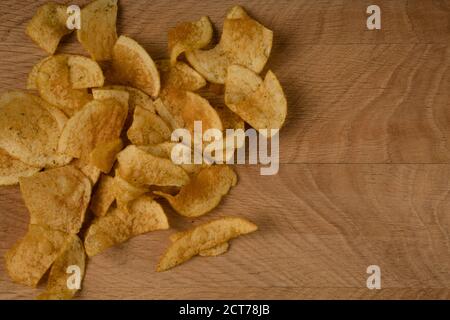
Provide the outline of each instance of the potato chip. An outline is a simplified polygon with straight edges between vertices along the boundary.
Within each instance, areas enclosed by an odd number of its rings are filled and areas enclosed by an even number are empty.
[[[116,200],[117,206],[120,209],[124,211],[128,211],[127,207],[130,202],[138,198],[151,190],[147,187],[143,186],[137,186],[130,183],[124,179],[116,172],[113,183],[113,193]]]
[[[204,168],[195,176],[191,180],[188,184],[182,187],[179,193],[175,196],[158,192],[154,193],[167,199],[171,206],[180,214],[187,217],[198,217],[209,212],[219,204],[223,196],[227,194],[231,187],[235,186],[237,182],[237,175],[229,166],[223,165],[217,165]]]
[[[11,279],[16,282],[32,287],[36,287],[40,280],[50,267],[60,253],[68,239],[68,235],[63,232],[49,229],[42,226],[34,225],[29,225],[27,234],[12,247],[5,255],[6,269]]]
[[[88,177],[90,181],[92,186],[94,186],[97,182],[100,176],[101,172],[98,168],[92,165],[86,163],[79,159],[75,159],[71,162],[71,166],[72,165],[79,169],[84,175]]]
[[[127,130],[127,136],[131,143],[137,145],[142,145],[155,144],[170,140],[171,136],[171,130],[169,126],[164,122],[160,116],[153,112],[138,106],[135,108],[133,120],[131,127]]]
[[[66,115],[71,116],[83,107],[87,103],[92,99],[86,89],[73,89],[70,78],[70,69],[68,65],[68,55],[55,55],[42,62],[38,70],[36,81],[37,86],[40,96],[49,103],[61,109]]]
[[[177,62],[171,67],[169,60],[158,60],[157,63],[158,69],[160,73],[161,79],[161,85],[162,91],[170,89],[177,89],[189,91],[196,91],[206,86],[206,80],[196,71],[186,64],[182,62]]]
[[[84,278],[86,259],[84,247],[80,239],[75,235],[70,235],[68,240],[61,253],[57,258],[51,268],[45,292],[38,296],[38,300],[67,300],[72,298],[79,289],[76,288],[79,283],[77,283],[77,276],[79,275],[80,281]],[[68,288],[69,284],[75,288]],[[78,270],[81,274],[75,274]]]
[[[227,252],[229,247],[229,243],[228,242],[224,242],[224,243],[218,245],[212,248],[204,250],[199,252],[199,255],[205,257],[209,257],[218,256]],[[174,242],[183,237],[187,232],[187,231],[183,232],[178,232],[170,236],[170,241]]]
[[[37,80],[38,74],[39,69],[43,63],[53,57],[51,56],[49,56],[41,60],[36,64],[33,67],[28,76],[27,80],[27,84],[26,89],[31,90],[38,90],[37,84]]]
[[[262,134],[274,134],[271,131],[266,133],[264,129],[280,129],[283,125],[285,121],[287,113],[287,102],[282,88],[276,76],[270,71],[268,71],[264,80],[255,88],[257,81],[255,81],[257,74],[249,75],[249,70],[241,66],[233,65],[228,70],[225,93],[225,102],[229,108]]]
[[[78,233],[84,220],[86,210],[90,200],[91,192],[91,184],[88,178],[79,170],[73,166],[68,166],[48,170],[36,174],[30,177],[23,177],[19,179],[22,196],[27,207],[30,213],[30,223],[46,226],[53,229],[75,234]]]
[[[27,164],[32,166],[49,168],[64,165],[70,162],[71,158],[58,153],[56,149],[64,125],[67,119],[61,112],[38,97],[19,91],[11,91],[3,94],[0,98],[0,147],[13,157],[18,159]]]
[[[40,47],[48,53],[52,55],[55,52],[62,37],[72,32],[73,31],[66,27],[66,22],[68,18],[67,9],[65,5],[49,2],[38,8],[35,14],[26,27],[26,34]]]
[[[180,23],[173,28],[169,29],[168,36],[168,48],[170,57],[170,61],[173,66],[176,63],[177,57],[184,52],[203,48],[209,44],[212,38],[213,32],[211,23],[208,17],[204,16],[197,21]]]
[[[257,230],[257,226],[251,222],[243,218],[231,217],[224,217],[200,225],[184,233],[182,237],[171,244],[161,259],[157,267],[158,272],[165,271],[178,265],[188,260],[201,252],[215,247],[241,235],[250,233]]]
[[[123,107],[128,109],[130,95],[127,90],[117,89],[113,89],[99,88],[97,89],[92,89],[92,93],[95,100],[103,100],[114,99],[118,101]]]
[[[153,104],[157,113],[166,124],[168,124],[171,129],[175,129],[178,128],[178,122],[179,122],[172,114],[169,109],[160,98],[156,99]]]
[[[104,216],[95,219],[86,234],[85,243],[86,252],[90,257],[96,255],[117,244],[122,243],[135,236],[145,233],[158,230],[164,230],[169,228],[168,220],[161,206],[149,196],[143,196],[133,201],[129,208],[128,212],[124,212],[117,208],[113,208]]]
[[[0,186],[13,185],[18,183],[20,177],[27,177],[39,172],[41,168],[30,166],[19,160],[10,156],[7,152],[0,148]]]
[[[117,40],[116,25],[118,7],[117,4],[117,0],[96,0],[84,7],[81,11],[81,29],[77,31],[77,36],[78,40],[95,61],[100,61],[111,60],[113,48]]]
[[[104,79],[103,72],[98,63],[86,57],[73,55],[68,57],[68,63],[70,75],[70,81],[73,89],[82,89],[98,87],[102,87],[104,83]]]
[[[189,177],[185,171],[180,167],[172,163],[171,160],[154,156],[144,151],[133,145],[130,145],[118,154],[118,172],[120,176],[132,184],[140,186],[143,185],[170,186],[183,186],[189,182]]]
[[[115,139],[96,146],[90,155],[90,161],[89,163],[100,169],[104,173],[109,173],[116,159],[117,154],[123,149],[123,143],[121,139]]]
[[[158,71],[154,62],[145,49],[138,44],[135,40],[125,36],[120,36],[113,48],[112,68],[114,77],[118,83],[137,88],[149,95],[153,97],[157,97],[160,90],[160,80]]]
[[[91,152],[97,147],[103,144],[119,138],[123,126],[128,112],[126,108],[116,99],[108,99],[106,100],[94,100],[90,102],[81,110],[68,121],[61,135],[58,147],[60,152],[82,160],[89,164]]]
[[[193,67],[209,81],[215,83],[224,83],[225,81],[228,66],[235,64],[241,65],[258,73],[262,71],[267,61],[271,51],[273,38],[273,32],[248,16],[242,8],[234,6],[224,23],[221,39],[218,45],[212,49],[208,50],[195,50],[186,52],[186,58]]]
[[[115,178],[106,175],[102,175],[94,193],[91,200],[90,206],[90,210],[97,216],[104,216],[114,201],[115,199]]]

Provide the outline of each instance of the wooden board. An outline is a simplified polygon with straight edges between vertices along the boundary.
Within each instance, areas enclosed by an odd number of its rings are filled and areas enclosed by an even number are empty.
[[[268,67],[278,75],[285,89],[289,103],[288,121],[281,133],[281,168],[277,176],[260,176],[258,166],[238,166],[239,183],[215,212],[197,221],[187,221],[170,212],[171,223],[176,231],[219,215],[240,215],[254,220],[260,227],[260,232],[233,241],[227,254],[214,258],[196,258],[168,273],[154,273],[155,264],[168,243],[168,237],[174,230],[143,235],[90,260],[80,299],[197,299],[255,298],[298,299],[303,298],[450,299],[450,176],[449,117],[450,93],[450,1],[377,0],[382,10],[382,31],[367,31],[365,10],[373,1],[301,0],[253,1],[242,3],[254,17],[274,31],[275,41]],[[120,0],[119,32],[135,38],[156,58],[166,57],[166,30],[180,21],[193,20],[208,14],[219,32],[227,9],[234,5],[235,1],[133,1]],[[24,34],[24,26],[42,1],[21,1],[3,0],[0,4],[0,86],[2,91],[11,88],[24,88],[27,72],[44,54]],[[1,256],[25,232],[29,217],[17,187],[0,188],[0,252]],[[0,268],[0,299],[33,298],[40,291],[13,284],[7,276],[3,264]],[[381,266],[382,290],[368,290],[366,268],[373,264]],[[60,52],[84,53],[72,35],[61,45]]]

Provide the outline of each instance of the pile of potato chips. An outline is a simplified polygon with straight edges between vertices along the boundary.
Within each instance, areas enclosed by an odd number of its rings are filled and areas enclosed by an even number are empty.
[[[67,286],[68,268],[76,265],[84,276],[86,259],[140,234],[169,228],[169,221],[159,201],[167,201],[176,212],[187,218],[196,218],[213,210],[237,182],[237,175],[230,166],[223,164],[175,164],[171,159],[172,150],[178,143],[170,141],[174,129],[183,128],[193,132],[194,121],[202,121],[203,129],[243,129],[247,123],[256,129],[281,129],[286,118],[287,104],[281,86],[273,72],[268,71],[263,79],[259,74],[265,66],[271,52],[273,33],[252,18],[238,5],[227,14],[219,43],[206,49],[211,44],[213,29],[209,18],[201,17],[198,21],[181,23],[168,31],[168,60],[155,62],[141,45],[125,35],[117,36],[116,23],[118,8],[117,0],[96,0],[81,9],[81,29],[76,31],[78,40],[91,57],[55,53],[61,38],[71,32],[65,25],[68,17],[66,5],[47,3],[39,8],[27,26],[26,32],[31,39],[50,55],[34,66],[29,75],[27,89],[37,91],[38,95],[25,91],[9,91],[0,96],[0,185],[20,184],[21,193],[30,214],[29,231],[5,255],[7,271],[13,281],[35,287],[49,271],[46,290],[38,299],[71,299],[79,288]],[[157,271],[165,271],[197,255],[214,256],[227,252],[231,239],[257,230],[257,226],[244,218],[226,217],[207,222],[189,230],[172,234],[171,243],[157,266]],[[215,91],[223,92],[226,108],[213,107],[198,91],[207,85]]]

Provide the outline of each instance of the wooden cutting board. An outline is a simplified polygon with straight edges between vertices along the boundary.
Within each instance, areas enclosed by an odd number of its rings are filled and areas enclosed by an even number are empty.
[[[298,0],[242,1],[251,15],[274,31],[275,41],[268,67],[276,73],[285,89],[289,105],[288,121],[281,133],[280,174],[273,176],[260,176],[258,166],[238,166],[239,184],[214,212],[199,221],[203,221],[222,215],[239,215],[255,221],[261,229],[256,233],[233,241],[228,254],[213,258],[196,258],[168,272],[158,274],[154,271],[158,258],[169,243],[168,236],[195,223],[170,214],[173,230],[140,236],[89,260],[80,299],[203,299],[400,298],[450,298],[450,143],[450,1],[390,0]],[[179,22],[195,20],[204,14],[210,16],[219,35],[226,12],[236,1],[167,1],[121,0],[118,31],[139,41],[155,59],[166,57],[167,29]],[[28,71],[45,54],[24,35],[25,25],[42,1],[1,0],[0,5],[0,87],[2,92],[14,88],[24,88]],[[2,256],[25,232],[29,218],[17,187],[0,188],[0,252]],[[0,299],[34,298],[42,288],[31,289],[10,282],[2,263],[0,270]],[[381,7],[381,30],[368,31],[366,8],[373,3]],[[366,286],[368,265],[378,265],[381,269],[381,290],[369,290]],[[72,35],[60,48],[60,52],[85,53]]]

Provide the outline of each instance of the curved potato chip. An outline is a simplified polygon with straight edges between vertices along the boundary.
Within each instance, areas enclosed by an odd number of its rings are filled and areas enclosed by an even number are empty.
[[[216,247],[221,244],[241,235],[250,233],[257,230],[257,226],[251,222],[243,218],[231,217],[224,217],[200,225],[184,233],[182,237],[171,244],[161,259],[157,267],[158,272],[165,271],[178,265],[188,260],[203,251]]]
[[[117,4],[117,0],[96,0],[84,7],[81,11],[81,29],[76,31],[78,40],[91,56],[94,60],[98,61],[111,60],[113,48],[117,40],[116,25],[118,7]]]
[[[145,49],[138,44],[135,40],[125,36],[120,36],[113,48],[112,70],[115,78],[119,83],[132,86],[141,90],[152,97],[157,97],[160,90],[160,79],[158,71],[154,62]]]
[[[70,79],[70,70],[68,64],[69,55],[55,55],[46,60],[43,61],[39,67],[36,82],[40,96],[49,103],[59,108],[67,115],[71,116],[83,107],[88,102],[92,99],[86,89],[72,89],[72,85]]]
[[[227,194],[231,187],[235,186],[237,182],[237,175],[229,166],[223,165],[217,165],[201,169],[199,173],[193,177],[189,183],[181,188],[180,192],[175,196],[158,192],[153,192],[167,199],[171,206],[180,214],[187,217],[198,217],[207,213],[214,209],[220,202],[223,196]]]
[[[109,173],[116,159],[117,154],[121,151],[123,147],[123,143],[121,139],[116,139],[96,146],[90,154],[90,164],[98,168],[104,173]]]
[[[116,200],[117,206],[120,209],[124,211],[128,211],[128,203],[138,198],[144,194],[150,191],[148,187],[141,186],[137,186],[130,183],[124,179],[116,172],[113,183],[113,193]]]
[[[38,300],[66,300],[71,299],[80,288],[76,288],[79,283],[71,283],[75,288],[68,288],[69,277],[75,276],[75,274],[71,275],[68,271],[74,272],[71,268],[76,267],[80,272],[79,276],[80,278],[80,286],[85,273],[86,256],[83,244],[77,235],[70,235],[68,240],[60,255],[57,258],[51,268],[45,292],[38,296]],[[78,278],[74,278],[76,282]]]
[[[211,23],[208,17],[204,16],[197,21],[193,22],[184,22],[179,24],[173,28],[170,28],[168,32],[168,46],[171,64],[174,65],[179,55],[186,51],[190,51],[203,48],[209,44],[212,38],[213,32]]]
[[[122,243],[135,236],[145,233],[158,230],[164,230],[169,228],[168,220],[161,206],[151,198],[146,196],[142,196],[131,203],[128,212],[124,212],[117,208],[113,208],[104,216],[95,219],[86,234],[85,243],[86,252],[89,257],[96,255],[113,246]]]
[[[186,52],[186,58],[193,67],[209,81],[215,83],[224,83],[225,81],[228,66],[235,64],[244,66],[259,74],[262,71],[267,61],[271,51],[273,38],[273,32],[248,16],[241,7],[233,7],[224,23],[221,39],[218,45],[212,49],[208,50],[195,50]]]
[[[84,160],[84,162],[89,163],[89,158],[91,153],[96,147],[112,140],[118,139],[125,121],[127,114],[127,110],[117,99],[109,99],[105,100],[94,100],[90,102],[81,110],[69,119],[61,135],[58,147],[59,152]]]
[[[201,251],[199,253],[200,256],[207,257],[217,256],[223,254],[227,252],[229,247],[229,243],[228,242],[224,242],[224,243],[218,245],[212,248]],[[172,234],[169,238],[171,242],[174,242],[183,237],[187,232],[188,231],[183,231],[185,232],[179,232]]]
[[[86,57],[80,56],[76,56],[72,55],[68,57],[68,63],[70,75],[70,81],[73,89],[83,89],[97,87],[102,87],[104,83],[104,79],[103,72],[98,63]]]
[[[18,183],[20,177],[27,177],[39,172],[41,168],[35,167],[28,165],[21,161],[10,156],[7,152],[0,148],[0,186],[4,185],[13,185]]]
[[[27,234],[20,240],[9,250],[5,253],[6,269],[11,279],[16,282],[32,287],[36,287],[40,280],[50,267],[60,253],[67,241],[69,235],[63,232],[49,229],[42,226],[34,225],[29,225]]]
[[[26,89],[31,90],[38,90],[37,84],[37,80],[38,74],[39,69],[44,62],[53,57],[51,56],[49,56],[41,60],[36,64],[33,67],[28,76],[27,80],[27,84]]]
[[[90,205],[90,210],[97,216],[104,216],[114,201],[115,199],[115,190],[114,192],[115,184],[115,178],[109,176],[103,175],[100,180],[92,197]]]
[[[287,102],[282,88],[276,76],[269,70],[263,82],[255,88],[257,81],[254,81],[256,74],[250,77],[248,76],[249,70],[240,66],[234,65],[229,67],[226,83],[225,96],[226,103],[229,108],[262,134],[267,135],[266,130],[260,129],[280,129],[283,125],[285,121],[287,113]],[[242,87],[242,91],[239,91],[238,87]],[[270,130],[269,135],[274,134]]]
[[[67,34],[73,32],[65,26],[68,19],[67,8],[65,5],[49,2],[39,7],[31,20],[26,27],[26,33],[37,45],[50,54],[54,54],[62,37]]]
[[[172,163],[171,160],[154,156],[144,151],[133,145],[130,145],[118,154],[118,172],[120,176],[129,182],[135,185],[177,186],[183,186],[189,182],[189,177],[185,171],[180,167]]]
[[[190,91],[196,91],[205,86],[207,81],[196,71],[186,64],[182,62],[177,62],[171,66],[169,60],[159,60],[155,63],[157,63],[158,69],[160,73],[161,79],[161,85],[162,91],[166,89],[173,88]]]
[[[78,233],[84,220],[86,210],[90,200],[91,192],[91,184],[89,180],[83,173],[73,166],[68,166],[47,170],[36,174],[30,177],[23,177],[19,179],[21,193],[26,206],[30,213],[30,223],[46,226],[52,229],[74,234]]]
[[[83,161],[79,159],[75,159],[71,162],[71,166],[72,165],[79,169],[84,175],[88,177],[90,181],[92,186],[94,186],[97,182],[100,176],[101,172],[98,168],[92,165],[83,162]]]
[[[127,132],[127,136],[131,143],[135,145],[142,145],[155,144],[170,140],[171,136],[171,130],[161,117],[155,113],[141,107],[136,107],[134,113],[133,121],[131,126]]]
[[[13,157],[18,159],[27,164],[32,166],[49,168],[64,165],[70,162],[71,158],[57,152],[57,144],[65,123],[67,119],[64,114],[54,107],[48,104],[40,98],[20,91],[13,91],[4,93],[0,98],[0,147]]]

